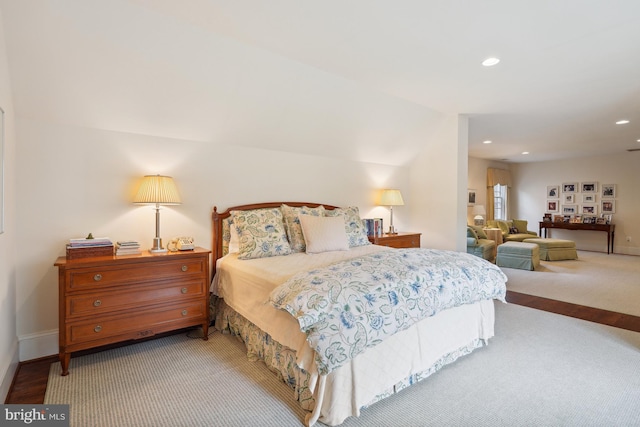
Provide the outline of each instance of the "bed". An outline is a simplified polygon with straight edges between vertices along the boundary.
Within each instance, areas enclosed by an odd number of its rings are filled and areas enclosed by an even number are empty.
[[[250,359],[261,360],[292,389],[298,402],[308,413],[304,422],[309,427],[318,421],[331,426],[338,425],[351,416],[359,416],[362,409],[431,375],[444,366],[486,344],[494,334],[494,300],[505,302],[506,276],[494,264],[465,253],[427,249],[395,249],[370,244],[357,208],[297,202],[272,202],[232,207],[221,213],[214,207],[212,218],[212,312],[217,330],[235,335],[244,342]]]

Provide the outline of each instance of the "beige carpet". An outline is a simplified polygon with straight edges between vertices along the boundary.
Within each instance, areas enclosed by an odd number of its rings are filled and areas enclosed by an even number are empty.
[[[612,311],[640,316],[640,256],[610,254],[584,251],[578,251],[578,260],[558,261],[542,261],[540,268],[535,271],[529,271],[507,268],[501,268],[509,278],[507,285],[508,290]]]
[[[640,334],[515,305],[497,302],[496,307],[496,334],[487,347],[480,348],[424,380],[362,411],[360,418],[348,418],[341,427],[518,426],[632,426],[640,423]],[[293,392],[260,362],[249,362],[243,345],[233,337],[214,332],[207,341],[176,335],[71,359],[70,376],[60,377],[60,363],[52,364],[44,404],[70,404],[71,427],[162,427],[191,426],[214,427],[303,427],[304,413],[293,399]]]

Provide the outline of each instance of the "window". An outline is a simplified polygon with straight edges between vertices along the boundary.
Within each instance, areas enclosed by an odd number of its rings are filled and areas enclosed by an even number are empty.
[[[499,220],[507,220],[507,186],[505,185],[496,184],[493,188],[494,188],[494,219]]]

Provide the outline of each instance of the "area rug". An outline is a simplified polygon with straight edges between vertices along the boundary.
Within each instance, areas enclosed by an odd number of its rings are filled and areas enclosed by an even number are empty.
[[[363,410],[360,417],[346,419],[344,427],[396,426],[631,426],[640,424],[640,334],[511,304],[496,303],[496,335],[488,345],[446,367],[427,379]],[[242,344],[235,338],[215,331],[208,341],[176,335],[71,359],[70,376],[60,377],[60,363],[52,364],[45,400],[47,404],[70,403],[71,426],[303,426],[304,413],[293,399],[293,392],[261,363],[248,361]]]
[[[616,312],[640,316],[640,256],[611,254],[583,251],[578,251],[578,259],[561,261],[541,261],[540,266],[534,271],[530,271],[508,268],[502,268],[508,278],[507,286],[508,290]]]

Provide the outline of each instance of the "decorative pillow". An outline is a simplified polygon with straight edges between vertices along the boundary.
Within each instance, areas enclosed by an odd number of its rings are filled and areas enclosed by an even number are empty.
[[[233,223],[237,229],[239,240],[239,259],[251,259],[282,255],[287,255],[291,253],[291,249],[287,239],[281,211],[277,208],[259,209],[243,211],[231,211]]]
[[[304,214],[304,215],[323,216],[325,211],[324,206],[319,206],[315,208],[310,208],[306,206],[300,207],[293,207],[283,204],[280,208],[282,212],[286,231],[290,244],[292,252],[305,252],[305,241],[299,219],[299,215]]]
[[[470,226],[475,232],[477,236],[478,239],[488,239],[488,237],[483,229],[483,227],[481,226]]]
[[[518,234],[519,232],[517,228],[515,227],[510,227],[509,230],[509,234]]]
[[[506,221],[500,220],[496,220],[496,225],[497,223],[498,228],[500,228],[503,235],[504,236],[508,235],[509,233],[509,225]]]
[[[513,219],[513,225],[518,231],[518,233],[527,233],[528,220],[519,220]]]
[[[349,246],[352,247],[362,246],[371,244],[366,233],[366,230],[363,222],[359,215],[359,211],[358,207],[349,207],[345,208],[337,208],[333,210],[326,210],[324,215],[330,217],[344,215],[345,229],[349,242]]]
[[[229,253],[230,234],[230,230],[232,226],[231,216],[222,220],[222,254],[225,255]]]
[[[349,250],[349,243],[347,238],[344,220],[343,216],[329,217],[322,217],[300,214],[299,220],[306,244],[306,253],[318,253],[330,251]]]
[[[467,238],[472,238],[476,240],[477,242],[478,236],[475,229],[471,226],[468,226],[467,229]]]

